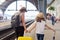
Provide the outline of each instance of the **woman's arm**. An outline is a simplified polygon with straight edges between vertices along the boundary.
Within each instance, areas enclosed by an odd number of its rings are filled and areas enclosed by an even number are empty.
[[[50,29],[54,31],[55,33],[55,30],[54,29],[50,27],[46,24],[45,26]]]
[[[23,25],[25,30],[26,30],[26,26],[25,22],[24,18],[25,20],[24,16],[24,12],[22,16],[21,15],[22,23]]]

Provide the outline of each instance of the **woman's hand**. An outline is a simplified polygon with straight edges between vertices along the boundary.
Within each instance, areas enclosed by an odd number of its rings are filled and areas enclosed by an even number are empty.
[[[25,30],[25,33],[28,33],[26,32],[31,33],[31,31],[29,30]]]
[[[29,30],[25,29],[25,33],[29,32],[27,31]]]
[[[28,30],[29,33],[32,33],[30,32],[32,31]]]

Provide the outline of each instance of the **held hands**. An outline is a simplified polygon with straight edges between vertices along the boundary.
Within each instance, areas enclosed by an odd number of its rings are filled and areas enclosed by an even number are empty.
[[[30,32],[32,31],[28,30],[29,33],[32,33]]]
[[[29,30],[25,29],[25,33],[29,32],[27,31]]]
[[[28,30],[25,30],[25,33],[30,33],[32,31]]]

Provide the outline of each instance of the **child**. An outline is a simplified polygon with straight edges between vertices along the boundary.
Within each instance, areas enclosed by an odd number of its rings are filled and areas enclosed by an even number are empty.
[[[32,29],[36,27],[36,31],[37,39],[39,40],[43,40],[44,38],[44,28],[47,27],[55,32],[55,30],[54,30],[48,26],[45,22],[44,15],[41,11],[37,16],[36,18],[36,22],[34,27],[30,30],[29,31],[30,33]]]

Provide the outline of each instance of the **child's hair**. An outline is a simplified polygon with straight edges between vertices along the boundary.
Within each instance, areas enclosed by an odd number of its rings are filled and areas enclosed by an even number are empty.
[[[39,22],[41,22],[41,20],[45,21],[44,15],[43,12],[40,12],[36,17],[36,21]]]

